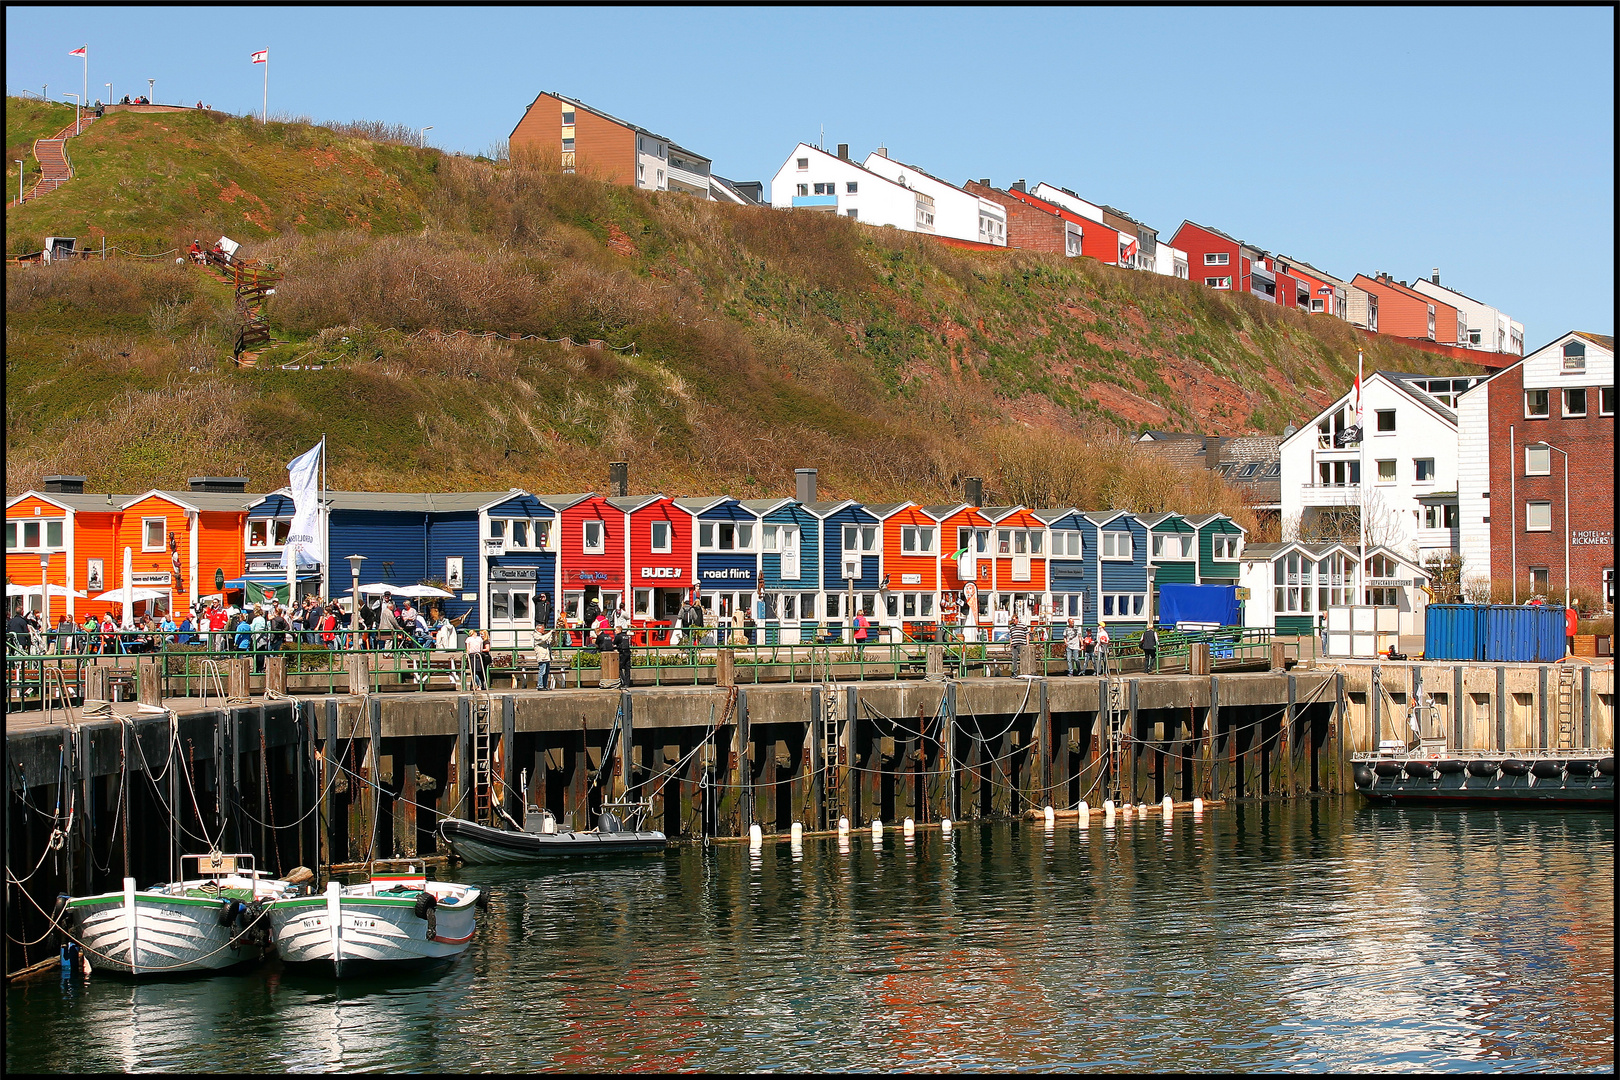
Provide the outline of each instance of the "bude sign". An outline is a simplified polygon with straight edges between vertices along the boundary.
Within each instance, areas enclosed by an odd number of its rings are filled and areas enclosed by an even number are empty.
[[[640,568],[640,576],[645,579],[675,579],[683,576],[682,569],[675,567],[644,567]]]

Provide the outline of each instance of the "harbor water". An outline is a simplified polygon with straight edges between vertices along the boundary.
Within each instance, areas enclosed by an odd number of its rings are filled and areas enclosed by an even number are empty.
[[[469,866],[446,875],[489,885],[493,901],[469,952],[440,970],[336,981],[270,963],[238,973],[137,984],[104,975],[48,975],[7,988],[5,1068],[20,1072],[819,1070],[1013,1069],[1134,1071],[1205,1070],[1612,1071],[1614,1060],[1614,817],[1609,813],[1382,809],[1338,798],[1222,806],[1078,828],[1073,821],[969,824],[905,837],[899,829],[781,843],[686,845],[662,857],[553,871]]]

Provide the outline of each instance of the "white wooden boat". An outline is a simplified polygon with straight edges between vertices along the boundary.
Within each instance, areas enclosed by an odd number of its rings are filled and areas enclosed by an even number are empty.
[[[182,875],[187,862],[194,863],[196,876],[138,891],[134,878],[125,878],[123,891],[66,899],[61,920],[94,969],[138,976],[159,976],[221,969],[263,958],[268,940],[265,907],[271,901],[306,891],[303,883],[271,878],[254,868],[252,855],[216,853],[182,856]],[[303,868],[288,876],[302,881],[313,877]]]
[[[364,884],[348,886],[330,881],[323,894],[272,901],[268,906],[272,937],[277,952],[286,963],[324,966],[340,977],[361,967],[378,964],[426,963],[455,957],[466,950],[475,932],[476,912],[487,907],[487,896],[480,886],[427,880],[424,869],[416,866],[400,873],[378,873]]]

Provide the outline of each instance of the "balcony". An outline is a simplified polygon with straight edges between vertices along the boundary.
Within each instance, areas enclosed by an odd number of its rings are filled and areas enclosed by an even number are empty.
[[[791,203],[792,207],[797,208],[836,210],[837,206],[837,195],[810,195],[808,196],[794,196]]]
[[[1303,506],[1311,507],[1335,507],[1359,505],[1361,494],[1360,484],[1329,485],[1319,484],[1307,484],[1300,487]]]

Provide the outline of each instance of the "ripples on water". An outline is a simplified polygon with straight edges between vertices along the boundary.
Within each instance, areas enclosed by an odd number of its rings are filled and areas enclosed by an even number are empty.
[[[1371,809],[1349,799],[1221,808],[1087,829],[1001,823],[883,837],[811,838],[802,845],[685,847],[665,857],[590,869],[538,872],[466,867],[457,876],[492,886],[492,905],[470,952],[440,971],[337,984],[271,963],[245,974],[133,985],[110,978],[36,981],[7,989],[7,1070],[388,1071],[983,1069],[1106,1070],[1613,1070],[1613,817],[1595,814]]]

